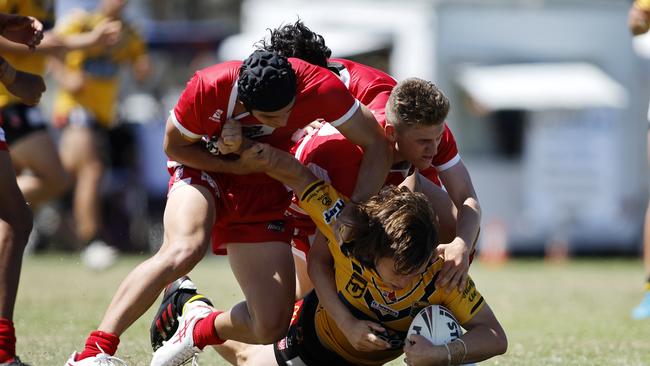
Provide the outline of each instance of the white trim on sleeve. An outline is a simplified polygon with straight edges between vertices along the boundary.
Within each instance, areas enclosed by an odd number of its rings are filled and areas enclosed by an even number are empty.
[[[444,171],[452,167],[461,161],[461,158],[459,154],[456,154],[454,157],[447,162],[441,165],[434,167],[436,168],[438,172]]]
[[[199,139],[203,136],[202,135],[196,134],[190,131],[186,128],[180,123],[175,115],[173,108],[170,112],[170,118],[171,118],[174,125],[183,135],[188,137],[192,139]]]
[[[355,101],[353,105],[348,112],[346,112],[343,116],[338,119],[334,121],[329,122],[332,126],[337,127],[343,124],[348,121],[357,110],[360,106],[360,102],[359,101],[355,99]]]

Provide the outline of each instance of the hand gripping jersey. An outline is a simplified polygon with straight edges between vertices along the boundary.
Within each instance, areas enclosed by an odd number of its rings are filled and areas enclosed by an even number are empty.
[[[289,58],[297,77],[297,95],[286,126],[275,129],[262,124],[247,113],[233,116],[237,99],[237,80],[241,62],[225,62],[197,72],[187,86],[170,117],[179,131],[189,139],[212,138],[219,136],[223,124],[230,118],[237,117],[242,124],[243,132],[246,137],[270,144],[286,151],[295,143],[291,139],[293,134],[314,120],[323,119],[334,125],[344,124],[359,108],[359,103],[336,76],[329,71],[297,59]],[[224,253],[226,242],[253,243],[275,241],[290,242],[293,231],[291,227],[292,220],[287,220],[285,213],[291,199],[284,185],[265,174],[238,175],[223,173],[204,172],[170,161],[170,192],[176,187],[186,184],[203,185],[213,193],[218,214],[212,233],[213,250],[217,253]]]
[[[389,350],[365,352],[355,350],[333,320],[321,306],[318,307],[314,320],[318,337],[324,345],[350,362],[359,365],[381,365],[399,356],[402,352],[402,346],[410,323],[419,310],[428,305],[436,304],[449,308],[462,326],[474,317],[486,303],[470,278],[465,289],[461,292],[454,288],[448,295],[444,290],[436,288],[435,283],[443,264],[441,258],[431,263],[424,273],[416,277],[410,285],[400,291],[392,291],[382,280],[374,269],[366,267],[357,260],[346,255],[346,245],[362,245],[362,243],[339,243],[333,229],[336,220],[344,205],[344,200],[333,187],[321,181],[317,181],[309,186],[300,196],[300,205],[309,215],[328,240],[328,246],[334,260],[336,286],[339,298],[356,318],[377,322],[386,328],[388,332],[384,336],[393,347]]]
[[[84,50],[77,50],[69,52],[65,58],[65,65],[70,70],[84,72],[84,83],[83,92],[73,94],[59,88],[55,101],[54,112],[56,118],[66,119],[71,111],[78,106],[84,107],[102,127],[107,127],[114,122],[119,88],[119,72],[121,65],[134,63],[147,52],[145,43],[136,30],[127,23],[123,22],[119,40],[115,45],[108,47],[99,46]],[[98,24],[107,20],[102,14],[80,12],[68,18],[57,30],[60,34],[69,35],[78,34],[92,31]]]

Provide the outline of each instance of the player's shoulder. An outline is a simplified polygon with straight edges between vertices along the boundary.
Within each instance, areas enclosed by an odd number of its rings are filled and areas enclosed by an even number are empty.
[[[203,82],[216,86],[222,83],[232,85],[237,80],[239,73],[239,69],[241,65],[242,61],[228,61],[216,64],[215,64],[196,71],[195,76],[201,78]]]
[[[318,66],[297,58],[290,57],[288,59],[294,71],[299,82],[303,82],[307,84],[311,83],[321,83],[327,80],[338,80],[338,78],[329,70],[325,68]]]

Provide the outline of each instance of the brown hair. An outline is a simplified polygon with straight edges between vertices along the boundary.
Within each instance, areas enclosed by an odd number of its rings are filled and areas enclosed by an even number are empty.
[[[448,98],[443,93],[434,83],[417,78],[409,78],[397,84],[393,89],[389,97],[385,110],[387,122],[393,125],[398,129],[408,126],[423,126],[437,125],[443,123],[448,114],[450,108],[450,104]]]
[[[374,268],[379,258],[392,258],[395,263],[396,273],[411,274],[429,261],[434,250],[438,243],[437,231],[434,224],[434,214],[424,194],[409,191],[406,187],[398,188],[394,186],[387,186],[365,203],[358,205],[356,212],[358,220],[355,226],[354,242],[350,248],[350,254],[364,264]]]

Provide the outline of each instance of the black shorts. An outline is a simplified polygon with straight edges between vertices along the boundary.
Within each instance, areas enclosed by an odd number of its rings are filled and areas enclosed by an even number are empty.
[[[22,138],[32,133],[39,131],[46,130],[47,126],[43,115],[38,107],[30,106],[20,103],[14,103],[5,107],[0,110],[0,125],[4,130],[7,144],[10,145]]]
[[[318,305],[318,300],[315,291],[311,291],[304,299],[296,302],[294,309],[294,313],[290,327],[286,337],[275,343],[274,348],[275,357],[279,366],[330,366],[334,365],[341,366],[354,366],[334,352],[324,347],[320,342],[316,333],[314,319]]]

